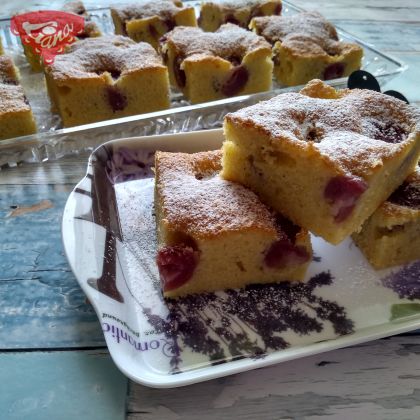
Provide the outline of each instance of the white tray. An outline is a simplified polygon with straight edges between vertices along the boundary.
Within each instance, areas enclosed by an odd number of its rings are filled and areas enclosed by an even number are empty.
[[[311,264],[304,283],[269,285],[194,296],[178,300],[162,300],[155,261],[156,249],[155,224],[153,216],[153,175],[152,170],[154,150],[194,152],[220,148],[223,138],[221,130],[196,132],[112,141],[98,148],[90,158],[87,174],[71,194],[65,207],[62,225],[64,248],[71,267],[78,281],[97,312],[111,356],[122,372],[135,381],[153,387],[176,387],[244,371],[420,328],[420,261],[405,266],[379,271],[373,270],[349,238],[338,246],[333,246],[316,237],[312,237],[315,258]],[[242,309],[240,313],[234,307]]]

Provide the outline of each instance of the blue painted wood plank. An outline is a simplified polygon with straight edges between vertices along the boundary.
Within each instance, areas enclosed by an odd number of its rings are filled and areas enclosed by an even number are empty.
[[[73,347],[99,346],[104,345],[103,335],[95,313],[85,297],[69,267],[63,252],[61,237],[61,218],[65,202],[72,186],[30,185],[0,186],[0,349],[29,348]],[[15,217],[7,217],[14,206],[26,207],[40,202],[49,199],[53,207],[37,212],[31,212]]]
[[[44,353],[38,352],[0,353],[0,376],[2,385],[0,395],[0,416],[1,420],[24,419],[38,420],[53,419],[82,419],[121,420],[125,418],[125,403],[127,391],[127,379],[115,366],[107,352],[91,351],[67,351]]]

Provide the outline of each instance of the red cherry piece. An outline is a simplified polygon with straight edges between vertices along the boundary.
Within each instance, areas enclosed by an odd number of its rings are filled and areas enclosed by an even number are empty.
[[[233,96],[239,93],[240,90],[244,87],[248,80],[249,76],[247,69],[242,65],[233,68],[230,73],[227,79],[222,86],[221,90],[225,96]]]
[[[329,80],[337,78],[342,77],[344,73],[345,65],[342,63],[333,63],[326,67],[324,71],[324,77],[323,75],[324,80]]]
[[[268,250],[265,256],[264,261],[267,266],[271,268],[282,268],[284,267],[298,265],[308,261],[309,255],[306,249],[302,246],[296,246],[286,239],[282,239],[273,243]]]
[[[177,85],[181,88],[185,87],[186,83],[186,76],[185,72],[181,68],[181,64],[183,60],[183,57],[177,56],[174,61],[173,69],[174,73],[174,75]]]
[[[198,261],[198,253],[191,248],[181,245],[177,245],[173,246],[166,246],[158,251],[157,259],[157,263],[163,291],[168,291],[176,289],[180,287],[191,279]]]
[[[240,22],[237,20],[233,14],[230,14],[225,17],[225,23],[231,23],[233,24],[240,25]]]
[[[106,88],[109,103],[112,108],[114,112],[117,111],[122,110],[127,106],[128,102],[126,96],[122,94],[120,90],[117,87],[113,86],[107,86],[107,90]]]
[[[339,223],[347,219],[352,212],[360,196],[368,187],[367,183],[363,180],[346,176],[337,176],[330,180],[324,190],[324,196],[331,206],[331,212],[334,217],[334,220]]]

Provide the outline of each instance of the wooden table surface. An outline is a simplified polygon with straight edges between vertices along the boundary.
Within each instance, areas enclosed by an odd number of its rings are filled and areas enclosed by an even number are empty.
[[[82,154],[43,164],[28,164],[0,171],[0,419],[142,419],[291,419],[420,419],[420,338],[416,333],[393,337],[203,383],[171,390],[150,389],[131,382],[117,370],[108,353],[97,317],[71,272],[63,253],[60,228],[61,216],[68,194],[85,173],[87,154]],[[314,2],[307,0],[294,2],[305,8],[318,10],[339,26],[408,64],[408,70],[388,83],[385,88],[401,91],[412,103],[420,103],[420,1],[363,0]],[[49,8],[59,7],[62,2],[8,1],[0,4],[0,15],[5,16],[15,11],[48,4]],[[84,3],[96,4],[93,0]]]

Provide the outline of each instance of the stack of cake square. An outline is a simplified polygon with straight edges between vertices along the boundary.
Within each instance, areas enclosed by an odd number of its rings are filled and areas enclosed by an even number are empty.
[[[250,283],[303,279],[311,254],[308,230],[335,245],[352,234],[361,235],[362,251],[372,239],[370,232],[377,223],[375,213],[380,211],[388,197],[399,206],[409,207],[397,223],[396,209],[389,233],[386,229],[383,235],[392,235],[396,224],[405,220],[411,224],[402,227],[407,236],[387,245],[388,253],[393,243],[399,246],[411,238],[419,243],[420,217],[418,175],[412,175],[420,156],[420,112],[399,100],[377,92],[360,90],[337,90],[318,80],[313,80],[299,93],[287,93],[227,115],[224,124],[225,139],[220,166],[218,152],[189,155],[156,153],[156,200],[159,247],[157,261],[165,296],[178,296],[189,293],[244,286]],[[398,249],[399,256],[391,259],[396,264],[420,257],[417,245],[417,254]],[[403,188],[403,194],[398,193],[398,187]],[[376,267],[384,266],[380,260]]]

